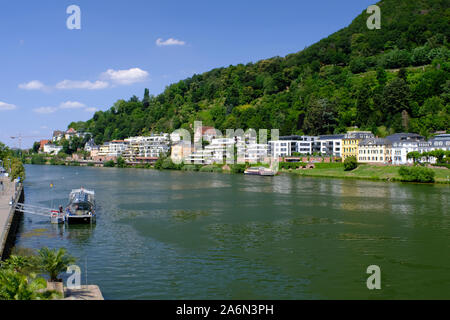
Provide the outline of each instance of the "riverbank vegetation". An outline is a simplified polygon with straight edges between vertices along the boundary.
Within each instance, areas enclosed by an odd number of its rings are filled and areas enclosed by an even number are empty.
[[[54,249],[42,248],[36,252],[29,250],[20,250],[12,255],[0,265],[0,300],[48,300],[57,299],[62,297],[58,292],[51,290],[47,290],[47,281],[43,276],[47,275],[50,281],[60,281],[58,278],[59,274],[65,271],[69,265],[75,262],[75,258],[67,254],[66,249]]]
[[[426,179],[423,181],[418,181],[414,179],[409,180],[400,174],[401,166],[387,166],[364,164],[358,164],[357,168],[351,171],[345,171],[344,167],[328,168],[318,168],[303,170],[291,170],[293,171],[282,170],[282,172],[290,172],[302,176],[318,177],[339,178],[361,179],[370,180],[390,181],[433,182]],[[424,169],[428,169],[427,172],[432,172],[434,173],[434,181],[436,183],[450,184],[450,170],[443,168],[422,168]],[[427,173],[427,177],[433,174]],[[416,175],[415,171],[413,175]]]
[[[420,166],[415,166],[413,167],[401,166],[398,172],[401,177],[401,180],[407,182],[412,182],[431,183],[435,181],[435,173],[433,169]]]

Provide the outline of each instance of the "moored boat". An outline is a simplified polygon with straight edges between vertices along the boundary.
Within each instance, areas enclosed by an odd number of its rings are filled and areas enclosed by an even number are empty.
[[[249,167],[251,168],[247,168],[244,172],[244,174],[248,175],[252,175],[269,176],[274,176],[275,174],[276,173],[272,170],[268,168],[262,167]]]
[[[63,212],[56,210],[52,210],[51,213],[51,223],[54,224],[61,224],[65,222],[65,216]]]
[[[71,191],[69,198],[69,203],[66,209],[65,218],[66,222],[70,224],[78,224],[95,223],[96,219],[95,206],[95,193],[96,192],[82,188],[80,189],[76,189]]]

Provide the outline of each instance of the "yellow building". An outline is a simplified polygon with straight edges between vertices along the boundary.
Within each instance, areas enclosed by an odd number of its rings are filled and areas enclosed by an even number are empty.
[[[342,142],[342,159],[344,160],[349,157],[353,156],[357,158],[358,158],[358,146],[360,142],[361,141],[365,139],[374,138],[374,135],[369,131],[350,131],[352,132],[348,132]]]
[[[371,139],[368,139],[361,141],[358,147],[358,156],[357,161],[363,163],[383,163],[387,164],[392,162],[392,143],[386,139],[375,138]]]

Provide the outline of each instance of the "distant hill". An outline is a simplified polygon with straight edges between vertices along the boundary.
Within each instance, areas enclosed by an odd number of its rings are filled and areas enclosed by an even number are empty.
[[[97,143],[151,132],[169,132],[180,127],[189,129],[194,120],[202,120],[205,125],[211,125],[221,130],[228,128],[279,128],[282,135],[295,134],[319,134],[343,132],[349,127],[357,127],[370,130],[381,136],[400,131],[409,131],[428,135],[437,130],[449,130],[450,116],[450,54],[448,38],[450,34],[450,9],[446,0],[383,0],[377,4],[381,9],[381,30],[369,30],[365,24],[369,16],[364,7],[361,14],[348,26],[300,52],[281,57],[275,57],[253,63],[214,69],[168,86],[163,93],[151,97],[147,89],[142,100],[135,96],[128,100],[119,100],[106,112],[99,111],[87,122],[70,123],[69,127],[88,130],[93,133]]]

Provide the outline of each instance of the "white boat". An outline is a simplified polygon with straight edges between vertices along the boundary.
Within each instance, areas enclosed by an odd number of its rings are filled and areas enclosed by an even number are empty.
[[[61,224],[65,222],[65,216],[64,212],[61,212],[56,210],[52,210],[51,213],[51,223],[54,224]]]
[[[272,170],[268,168],[262,167],[250,167],[244,171],[244,174],[248,175],[252,175],[269,176],[274,176],[275,174],[276,173]]]
[[[96,222],[95,203],[95,192],[91,190],[87,190],[83,188],[77,189],[71,191],[69,198],[69,203],[66,209],[65,214],[65,221],[70,224],[79,224],[94,223]]]

